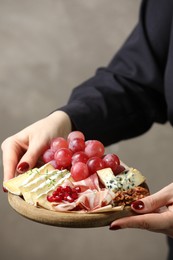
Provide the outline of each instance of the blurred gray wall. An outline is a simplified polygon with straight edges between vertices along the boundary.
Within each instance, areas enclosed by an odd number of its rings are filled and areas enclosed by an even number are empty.
[[[6,137],[15,133],[31,123],[43,117],[56,108],[66,103],[72,89],[74,87],[93,75],[97,67],[106,65],[123,42],[137,21],[140,0],[89,0],[85,1],[77,0],[0,0],[0,139],[1,143]],[[1,200],[0,205],[0,231],[1,235],[0,250],[0,260],[7,260],[14,258],[20,260],[40,259],[44,260],[51,259],[88,259],[127,260],[165,259],[167,252],[166,240],[164,235],[137,230],[128,230],[109,232],[108,227],[92,229],[69,229],[52,227],[32,222],[18,215],[8,204],[6,194],[0,191]],[[156,125],[146,134],[137,138],[111,146],[107,149],[117,152],[123,161],[130,165],[138,168],[146,175],[152,192],[157,190],[172,181],[171,167],[172,142],[173,133],[170,124],[164,126]],[[3,172],[1,162],[1,182]]]

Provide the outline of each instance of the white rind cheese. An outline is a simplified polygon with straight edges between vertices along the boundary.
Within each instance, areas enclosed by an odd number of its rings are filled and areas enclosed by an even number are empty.
[[[30,203],[31,204],[36,204],[37,200],[38,202],[38,197],[43,194],[46,194],[47,192],[52,190],[52,191],[66,179],[70,177],[71,175],[69,171],[67,170],[55,170],[48,173],[43,173],[39,176],[33,181],[28,183],[27,184],[22,186],[22,194],[26,202]]]
[[[52,170],[55,170],[53,166],[49,163],[46,164],[39,168],[34,168],[7,181],[3,182],[3,187],[7,189],[10,193],[17,195],[22,195],[22,187],[26,185],[27,183],[31,182],[38,177],[43,173],[46,173]]]
[[[35,205],[40,201],[38,200],[42,201],[42,197],[46,197],[48,193],[54,190],[55,189],[65,181],[63,180],[70,178],[71,174],[68,170],[58,170],[53,167],[50,163],[49,163],[39,168],[35,168],[8,181],[3,183],[4,187],[10,192],[16,195],[18,195],[23,196],[24,200],[29,203]]]
[[[145,181],[145,177],[137,170],[133,168],[130,168],[119,174],[115,176],[113,172],[110,168],[107,168],[97,171],[97,173],[99,177],[100,180],[105,187],[115,192],[122,190],[122,191],[130,189],[138,186],[144,182]]]

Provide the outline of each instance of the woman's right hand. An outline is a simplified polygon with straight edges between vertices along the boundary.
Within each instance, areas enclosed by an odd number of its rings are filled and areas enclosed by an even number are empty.
[[[52,138],[59,136],[66,137],[72,131],[71,121],[68,115],[62,111],[56,111],[50,115],[36,122],[25,128],[16,134],[13,135],[4,140],[1,146],[2,151],[2,155],[4,174],[4,182],[14,177],[19,174],[24,172],[34,167],[39,159],[39,158],[48,147],[50,142]]]

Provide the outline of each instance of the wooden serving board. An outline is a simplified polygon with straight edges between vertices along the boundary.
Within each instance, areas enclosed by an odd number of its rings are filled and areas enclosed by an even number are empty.
[[[79,213],[71,212],[67,213],[59,212],[52,211],[41,208],[36,207],[27,203],[19,196],[8,193],[8,199],[9,203],[14,210],[24,217],[33,221],[48,225],[56,226],[59,227],[82,228],[86,228],[101,227],[105,226],[110,225],[111,222],[119,218],[134,215],[134,213],[128,208],[119,211],[100,213]]]

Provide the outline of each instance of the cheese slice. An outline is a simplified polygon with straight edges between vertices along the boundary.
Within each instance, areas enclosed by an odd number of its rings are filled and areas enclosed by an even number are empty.
[[[56,169],[49,163],[48,163],[44,165],[39,168],[34,168],[32,169],[27,172],[28,176],[28,178],[27,178],[22,182],[21,183],[19,187],[21,190],[22,192],[23,188],[27,190],[27,188],[30,189],[29,186],[33,184],[34,182],[35,179],[40,176],[49,172],[50,171],[52,171]],[[32,184],[30,184],[31,182]]]
[[[57,173],[57,169],[56,171],[55,169],[50,171],[46,172],[48,171],[42,173],[40,172],[35,173],[37,174],[33,174],[32,179],[29,178],[24,181],[19,187],[21,189],[22,195],[24,192],[28,192],[35,188],[36,188],[40,185],[46,181],[49,183],[52,178],[52,176],[53,176]]]
[[[24,186],[23,189],[22,194],[26,202],[36,205],[38,203],[39,199],[42,195],[46,195],[51,191],[55,190],[57,187],[63,183],[63,181],[71,176],[70,172],[67,170],[61,170],[63,171],[57,170],[55,170],[46,174],[43,174],[35,179],[34,182],[34,186],[32,185],[30,185],[30,189],[28,189],[28,185],[26,191]]]
[[[69,179],[71,178],[71,174],[70,172],[66,172],[66,175],[65,173],[64,177],[58,179],[54,186],[55,187],[51,187],[48,189],[39,189],[41,190],[37,193],[33,194],[32,190],[31,193],[32,199],[34,204],[50,210],[54,210],[52,206],[52,203],[48,202],[47,197],[48,195],[52,195],[52,192],[59,186],[67,179]]]
[[[28,174],[26,173],[25,173],[18,175],[18,176],[11,179],[7,181],[3,182],[3,187],[7,189],[10,193],[17,195],[21,195],[22,194],[20,188],[19,188],[22,182],[26,180],[28,178]]]
[[[144,182],[145,181],[145,177],[137,170],[133,168],[129,168],[127,169],[122,173],[115,176],[111,168],[104,168],[106,169],[98,170],[97,173],[98,175],[100,180],[105,187],[115,192],[119,191],[120,190],[127,190],[138,186]]]
[[[53,210],[54,212],[54,209],[52,203],[50,203],[47,199],[47,195],[45,194],[43,195],[36,201],[34,205],[37,207],[41,207],[46,209],[49,210]],[[50,194],[51,196],[51,193]]]
[[[7,190],[13,194],[18,195],[22,195],[22,190],[23,186],[32,181],[38,176],[44,172],[47,172],[51,170],[54,170],[54,167],[49,163],[46,164],[39,168],[34,168],[28,171],[13,178],[7,181],[3,182],[3,187],[7,189]]]

